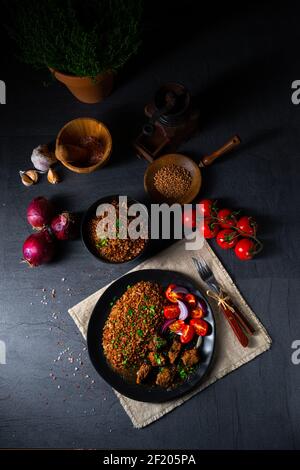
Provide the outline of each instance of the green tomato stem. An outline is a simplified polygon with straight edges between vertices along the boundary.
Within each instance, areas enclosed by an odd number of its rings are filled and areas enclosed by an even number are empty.
[[[244,236],[245,238],[249,238],[253,240],[255,242],[257,250],[256,248],[256,250],[252,252],[254,256],[261,252],[263,248],[263,244],[256,236],[256,232],[252,235],[246,233],[241,231],[236,227],[235,226],[231,226],[231,227],[227,229],[235,230],[238,234],[237,236]],[[222,221],[217,217],[212,216],[211,219],[212,219],[216,222],[214,223],[222,223]]]

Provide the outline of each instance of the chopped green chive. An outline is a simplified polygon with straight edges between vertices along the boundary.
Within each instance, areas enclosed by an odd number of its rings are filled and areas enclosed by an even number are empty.
[[[99,248],[103,248],[101,247],[107,246],[108,242],[108,239],[104,237],[105,238],[103,238],[96,243],[96,247]]]
[[[156,352],[154,355],[155,360],[158,365],[161,365],[162,362],[160,357]]]

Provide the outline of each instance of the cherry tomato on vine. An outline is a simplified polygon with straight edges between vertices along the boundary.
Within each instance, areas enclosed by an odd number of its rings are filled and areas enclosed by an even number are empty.
[[[202,336],[206,336],[208,332],[209,328],[209,327],[208,323],[204,320],[199,318],[195,318],[190,320],[190,327],[191,325],[194,329],[197,335]]]
[[[242,238],[242,239],[238,241],[235,247],[235,253],[238,258],[242,260],[249,260],[253,258],[253,257],[256,253],[257,249],[256,245],[254,241],[248,238]]]
[[[169,305],[164,307],[164,312],[163,312],[166,319],[174,319],[178,317],[180,313],[180,309],[179,306],[174,304],[175,305]]]
[[[245,236],[249,235],[251,236],[255,236],[257,229],[257,223],[253,217],[247,216],[242,216],[237,222],[236,226],[241,233]]]
[[[215,201],[208,199],[203,199],[197,204],[197,208],[200,213],[203,217],[211,217],[212,215],[216,215],[218,210],[217,207],[217,201]]]
[[[224,229],[220,231],[219,231],[216,238],[217,244],[223,249],[228,249],[232,248],[236,245],[238,237],[238,233],[236,230],[228,229]]]
[[[184,209],[182,216],[182,222],[186,228],[192,229],[196,227],[197,220],[196,215],[196,210],[194,209]]]
[[[223,209],[222,209],[217,213],[218,222],[222,228],[229,228],[236,225],[236,219],[235,215],[233,211],[227,208]]]
[[[195,334],[195,330],[193,326],[185,324],[182,328],[181,330],[182,334],[181,333],[180,339],[181,343],[185,344],[190,342],[193,338]]]
[[[202,232],[204,236],[204,238],[209,239],[214,238],[217,234],[219,230],[219,225],[214,220],[205,218],[202,222],[201,225]]]

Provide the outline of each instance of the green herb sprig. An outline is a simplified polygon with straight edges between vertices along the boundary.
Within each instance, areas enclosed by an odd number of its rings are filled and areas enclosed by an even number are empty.
[[[6,0],[3,15],[9,18],[7,28],[18,46],[20,59],[36,68],[47,67],[65,73],[78,76],[95,78],[98,74],[108,71],[115,71],[122,67],[138,49],[140,45],[140,38],[142,7],[142,0],[86,0],[82,2],[78,0]]]

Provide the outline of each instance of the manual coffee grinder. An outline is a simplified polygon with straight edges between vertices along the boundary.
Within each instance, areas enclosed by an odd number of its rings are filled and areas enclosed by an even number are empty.
[[[199,117],[199,112],[188,90],[182,84],[173,82],[168,82],[159,88],[154,97],[153,101],[146,105],[144,111],[148,121],[144,125],[140,134],[134,142],[134,147],[136,152],[139,157],[151,162],[163,154],[174,152],[182,142],[190,138],[198,129]]]

